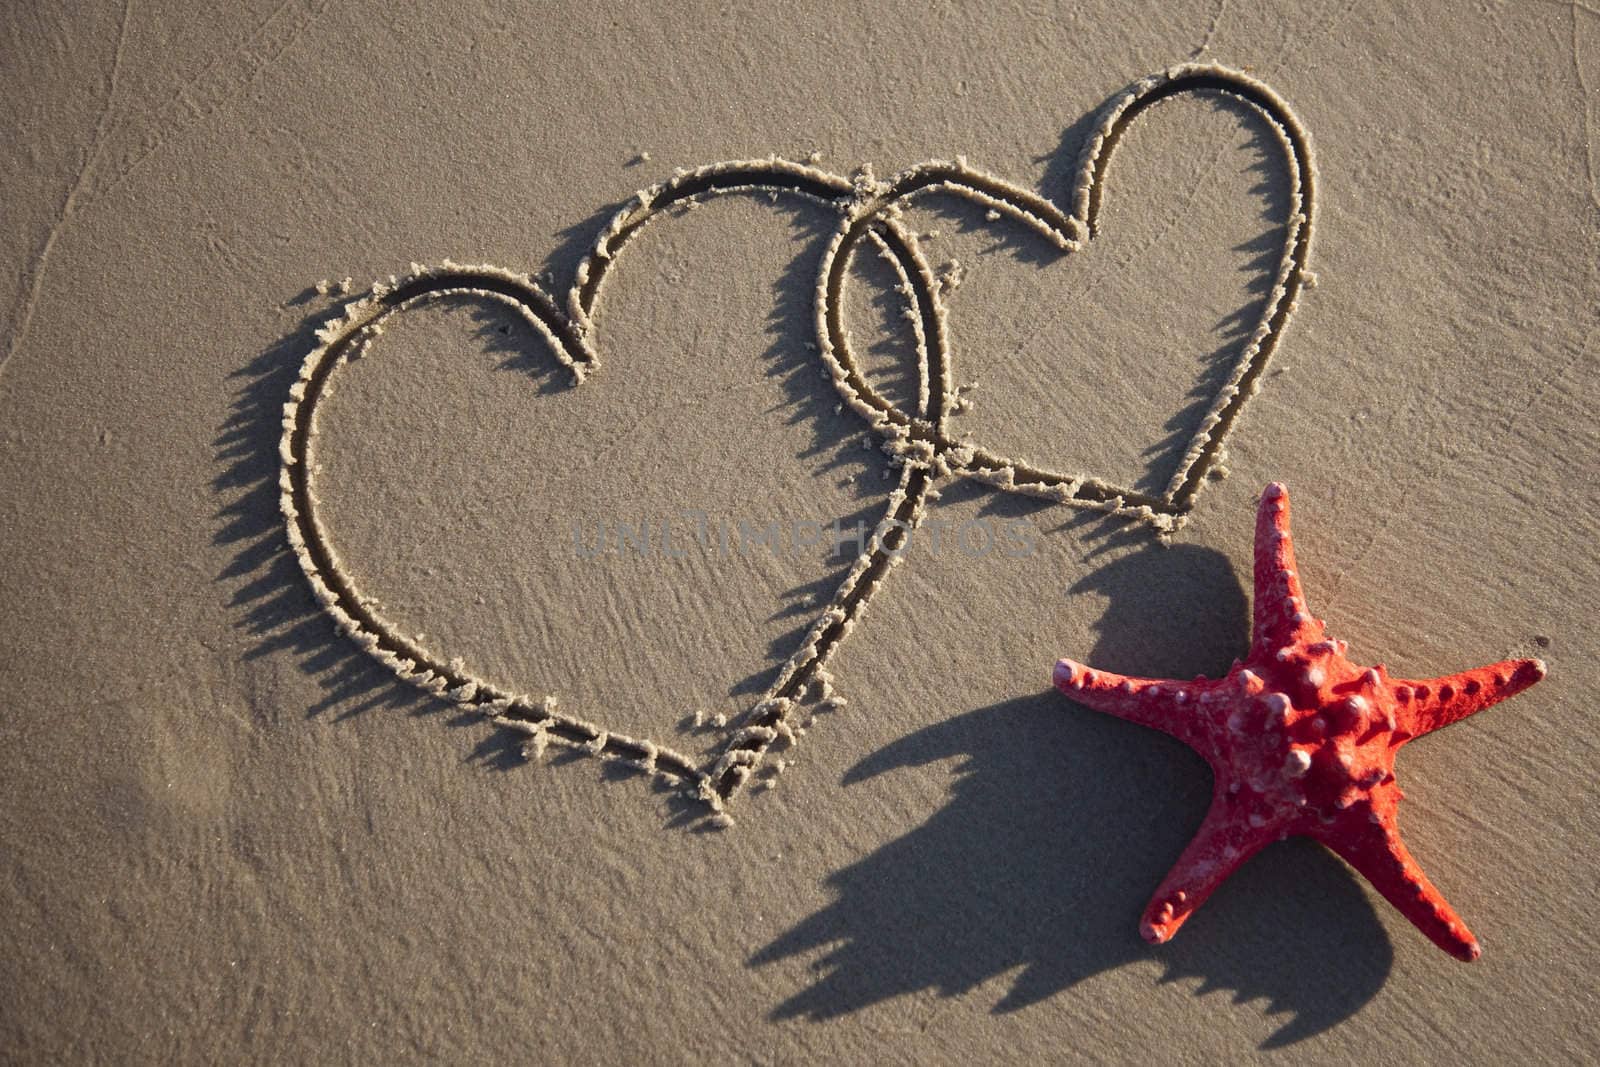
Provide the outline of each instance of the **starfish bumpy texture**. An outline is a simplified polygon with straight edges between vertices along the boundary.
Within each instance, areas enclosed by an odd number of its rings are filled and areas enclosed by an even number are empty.
[[[1431,940],[1460,960],[1474,960],[1482,953],[1478,942],[1413,859],[1400,838],[1396,815],[1403,795],[1393,774],[1396,752],[1407,742],[1496,704],[1544,678],[1546,667],[1539,659],[1512,660],[1423,681],[1390,678],[1383,667],[1363,668],[1346,659],[1346,643],[1326,636],[1324,623],[1310,615],[1295,571],[1286,488],[1274,482],[1262,494],[1256,529],[1254,626],[1250,654],[1220,679],[1197,678],[1190,682],[1125,677],[1061,659],[1053,670],[1056,687],[1084,706],[1167,732],[1205,757],[1214,772],[1213,798],[1200,828],[1143,913],[1141,932],[1147,941],[1165,943],[1226,877],[1266,844],[1293,835],[1311,836],[1343,858]]]

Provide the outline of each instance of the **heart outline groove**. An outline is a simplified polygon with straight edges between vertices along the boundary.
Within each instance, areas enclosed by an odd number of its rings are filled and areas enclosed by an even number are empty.
[[[1149,525],[1165,536],[1183,524],[1245,403],[1253,395],[1307,282],[1315,202],[1315,176],[1309,136],[1288,105],[1266,85],[1242,73],[1215,65],[1186,64],[1146,77],[1107,101],[1083,152],[1068,212],[1038,195],[966,165],[965,159],[919,164],[882,183],[867,175],[849,178],[781,159],[719,163],[688,170],[638,193],[615,214],[579,267],[565,306],[530,277],[491,266],[413,266],[406,276],[378,284],[322,326],[284,405],[280,458],[280,507],[291,546],[316,598],[338,630],[401,679],[433,695],[478,711],[497,726],[520,735],[535,754],[551,742],[629,764],[681,787],[727,825],[726,805],[749,780],[775,743],[796,744],[789,713],[809,694],[837,702],[827,664],[899,559],[936,479],[954,476]],[[727,193],[755,191],[819,202],[840,215],[819,267],[814,310],[819,361],[844,403],[867,422],[901,470],[876,529],[773,682],[724,740],[719,752],[703,763],[649,740],[623,735],[477,677],[459,658],[447,659],[405,636],[375,610],[343,567],[317,511],[314,453],[318,404],[335,372],[371,345],[388,318],[441,296],[465,296],[506,304],[530,324],[579,383],[600,361],[589,339],[603,283],[629,238],[668,209]],[[1285,233],[1270,293],[1251,335],[1215,394],[1164,493],[1141,493],[1091,476],[1058,472],[991,453],[951,437],[946,423],[954,405],[951,347],[938,282],[899,214],[919,196],[937,192],[963,198],[1035,230],[1064,254],[1081,250],[1096,234],[1110,157],[1136,117],[1164,99],[1207,92],[1229,96],[1262,116],[1273,131],[1291,184]],[[872,388],[850,348],[842,304],[848,266],[864,239],[896,270],[916,341],[919,396],[912,412],[903,411]]]

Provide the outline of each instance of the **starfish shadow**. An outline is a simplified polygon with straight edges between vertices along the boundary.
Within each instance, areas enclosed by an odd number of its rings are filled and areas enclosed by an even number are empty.
[[[1148,947],[1136,932],[1140,910],[1201,819],[1209,796],[1210,772],[1191,751],[1163,735],[1082,709],[1052,691],[969,711],[894,742],[845,773],[844,785],[955,758],[948,803],[924,824],[829,877],[837,899],[755,953],[752,966],[821,950],[816,981],[773,1009],[774,1018],[830,1019],[912,992],[959,996],[1003,975],[1017,975],[992,1010],[997,1015],[1036,1005],[1098,973],[1150,960],[1165,965],[1161,985],[1199,978],[1194,994],[1233,989],[1236,1003],[1265,997],[1269,1014],[1292,1015],[1262,1046],[1281,1047],[1326,1030],[1356,1013],[1381,987],[1392,965],[1393,949],[1354,873],[1320,847],[1302,839],[1270,847],[1225,885],[1168,946]],[[1206,548],[1150,546],[1103,567],[1076,587],[1109,597],[1091,662],[1169,676],[1220,670],[1243,647],[1247,624],[1246,599],[1225,557]]]

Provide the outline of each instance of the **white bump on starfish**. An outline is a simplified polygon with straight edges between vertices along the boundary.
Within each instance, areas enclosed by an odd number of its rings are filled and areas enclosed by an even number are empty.
[[[1297,625],[1306,625],[1312,622],[1312,618],[1308,613],[1297,610],[1292,617],[1292,621]]]
[[[1307,652],[1312,654],[1321,655],[1327,655],[1336,652],[1336,645],[1331,641],[1323,640],[1307,646]]]
[[[1362,676],[1362,683],[1369,687],[1377,687],[1381,680],[1376,668],[1369,668]]]
[[[1186,702],[1188,698],[1188,694],[1186,690],[1180,688],[1174,691],[1173,699],[1176,704],[1182,704]]]
[[[1292,705],[1287,695],[1280,692],[1272,692],[1266,694],[1261,698],[1270,713],[1280,721],[1287,721]]]
[[[1238,679],[1241,688],[1247,693],[1259,693],[1264,687],[1264,683],[1260,677],[1251,670],[1246,669],[1240,672]]]
[[[1131,680],[1125,680],[1120,684],[1119,688],[1123,693],[1131,695],[1134,691],[1134,686]]]
[[[1229,730],[1236,734],[1244,734],[1246,729],[1245,714],[1243,709],[1235,709],[1229,716],[1226,723]]]
[[[1287,645],[1278,649],[1275,654],[1275,659],[1280,663],[1289,661],[1291,654],[1291,650]]]
[[[1285,771],[1289,777],[1294,778],[1302,777],[1309,771],[1311,764],[1311,756],[1307,750],[1296,748],[1291,750],[1285,764]]]
[[[1252,812],[1247,819],[1249,825],[1253,828],[1259,829],[1265,825],[1266,819],[1259,812]]]
[[[1320,668],[1313,666],[1308,668],[1304,671],[1303,678],[1306,685],[1313,688],[1320,688],[1323,684],[1325,680],[1325,674]]]

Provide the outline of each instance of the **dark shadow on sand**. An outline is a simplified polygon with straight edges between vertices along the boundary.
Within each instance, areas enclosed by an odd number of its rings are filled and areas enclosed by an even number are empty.
[[[1235,875],[1165,947],[1146,946],[1136,930],[1141,909],[1200,821],[1210,796],[1210,772],[1197,756],[1165,735],[1089,711],[1049,691],[960,714],[895,742],[848,771],[843,803],[853,783],[937,761],[957,759],[948,802],[920,827],[829,877],[836,900],[757,952],[752,966],[816,952],[817,979],[773,1010],[774,1018],[830,1019],[912,992],[959,996],[1003,974],[1018,973],[992,1010],[1000,1014],[1037,1004],[1103,971],[1148,959],[1165,965],[1162,984],[1198,978],[1195,995],[1232,989],[1235,1003],[1265,998],[1271,1013],[1291,1016],[1262,1047],[1290,1045],[1351,1017],[1378,992],[1392,966],[1392,947],[1353,872],[1319,846],[1300,838],[1273,846]],[[1096,647],[1081,659],[1122,672],[1181,677],[1222,672],[1247,641],[1247,601],[1225,557],[1205,548],[1149,544],[1073,586],[1109,598]]]

